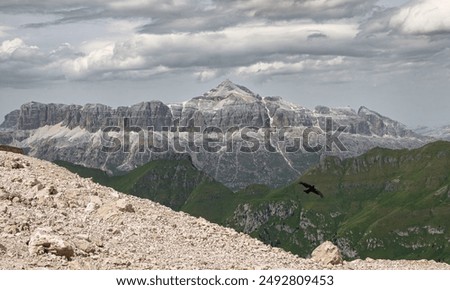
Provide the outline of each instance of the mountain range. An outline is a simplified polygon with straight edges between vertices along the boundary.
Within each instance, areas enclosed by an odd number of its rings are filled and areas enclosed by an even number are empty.
[[[434,139],[410,131],[402,124],[365,107],[356,111],[350,108],[333,108],[318,106],[313,110],[286,101],[279,97],[263,97],[242,86],[226,80],[210,91],[179,104],[165,104],[159,101],[144,102],[128,107],[112,108],[102,104],[78,105],[27,103],[7,115],[0,127],[0,143],[25,148],[29,155],[51,161],[60,160],[106,171],[110,175],[122,175],[153,160],[177,160],[188,154],[196,168],[208,173],[211,177],[235,191],[242,189],[251,184],[263,184],[272,188],[281,187],[296,179],[325,156],[331,155],[348,158],[360,155],[375,147],[396,149],[420,147]],[[167,150],[151,150],[155,139],[158,144],[168,143]],[[121,150],[105,150],[105,144],[122,145]],[[214,145],[204,150],[206,141]],[[105,134],[107,128],[112,130]],[[329,142],[328,137],[335,138]]]

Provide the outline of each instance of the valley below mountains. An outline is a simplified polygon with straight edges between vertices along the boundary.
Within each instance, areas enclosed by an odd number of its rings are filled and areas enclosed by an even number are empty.
[[[15,153],[0,151],[0,269],[8,270],[33,269],[75,269],[84,270],[135,269],[139,270],[150,269],[287,269],[300,270],[317,269],[388,269],[395,270],[418,269],[450,269],[450,265],[433,261],[387,260],[359,259],[331,264],[315,259],[304,259],[276,247],[272,247],[235,230],[211,223],[202,218],[196,218],[182,212],[177,212],[152,201],[124,194],[81,177],[51,163]],[[278,213],[277,206],[272,206],[273,211]]]
[[[281,248],[307,258],[314,248],[327,240],[333,241],[341,250],[346,259],[366,258],[419,260],[428,259],[450,263],[450,170],[450,142],[439,141],[414,150],[395,150],[376,148],[358,157],[343,160],[333,156],[327,157],[297,180],[286,186],[275,189],[262,185],[255,184],[235,192],[194,167],[189,157],[175,161],[153,161],[120,177],[110,177],[104,172],[62,162],[57,163],[83,176],[126,193],[153,200],[177,210],[238,230],[273,246]],[[314,194],[306,195],[303,186],[298,184],[299,180],[314,184],[326,195],[323,199]]]

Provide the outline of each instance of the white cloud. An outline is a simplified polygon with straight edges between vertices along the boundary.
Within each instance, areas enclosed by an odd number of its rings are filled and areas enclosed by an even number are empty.
[[[145,61],[141,56],[136,54],[132,51],[130,51],[126,54],[122,53],[118,47],[112,43],[102,48],[94,50],[87,55],[68,60],[63,63],[63,71],[68,79],[84,79],[97,74],[108,74],[115,71],[122,71],[139,69],[144,68]]]
[[[40,56],[40,52],[38,47],[32,45],[30,46],[25,44],[23,40],[16,37],[15,39],[3,41],[0,47],[0,60],[4,61],[8,60],[25,61],[29,61],[33,57]]]
[[[194,74],[199,81],[202,82],[206,82],[214,79],[220,76],[220,71],[216,69],[202,69],[201,71],[194,73]]]
[[[391,28],[398,29],[403,33],[414,34],[427,34],[446,33],[450,33],[450,2],[439,0],[422,0],[418,1],[415,1],[401,8],[391,18],[389,23]]]
[[[363,35],[370,35],[387,33],[391,34],[397,34],[406,36],[446,34],[450,34],[450,2],[437,0],[415,0],[398,7],[394,7],[386,9],[380,9],[375,12],[370,19],[362,23],[361,27]]]
[[[336,53],[332,44],[329,49],[323,45],[327,43],[340,45],[343,41],[353,39],[357,32],[356,25],[340,24],[309,24],[284,22],[271,25],[256,24],[230,28],[220,31],[212,32],[134,35],[125,41],[111,42],[101,42],[86,43],[83,47],[84,56],[67,60],[64,64],[64,72],[69,78],[84,79],[97,74],[117,75],[114,73],[129,70],[146,70],[161,67],[173,70],[189,68],[197,72],[197,77],[202,80],[212,79],[216,74],[218,70],[250,65],[263,61],[284,61],[285,58],[300,55],[321,55],[325,54],[334,55],[344,52],[353,53],[342,48]],[[320,31],[326,34],[329,38],[312,43],[308,39],[312,31]]]
[[[304,72],[319,71],[328,71],[334,69],[343,65],[345,61],[344,57],[338,56],[340,57],[328,57],[324,58],[322,57],[314,59],[306,59],[301,61],[288,63],[283,61],[265,62],[259,62],[255,64],[248,66],[244,67],[240,67],[235,70],[235,74],[245,76],[268,77],[279,75],[285,75],[296,74]]]

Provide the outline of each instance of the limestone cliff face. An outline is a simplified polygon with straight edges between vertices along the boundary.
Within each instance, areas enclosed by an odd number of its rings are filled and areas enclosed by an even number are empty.
[[[5,116],[5,120],[4,121],[0,126],[0,128],[6,128],[13,129],[17,129],[18,121],[20,114],[21,111],[19,110],[14,110]]]
[[[159,101],[144,102],[128,107],[113,108],[100,104],[75,105],[30,103],[22,105],[20,109],[9,113],[1,126],[0,143],[27,148],[30,155],[49,160],[63,160],[112,172],[127,171],[157,158],[175,158],[178,153],[189,153],[196,167],[209,173],[217,180],[236,190],[253,183],[265,184],[274,187],[282,186],[295,179],[313,164],[318,162],[322,155],[337,155],[341,157],[349,157],[361,154],[374,147],[397,148],[414,148],[425,144],[428,140],[406,129],[404,125],[363,107],[357,112],[349,108],[331,108],[319,106],[312,110],[288,102],[279,97],[262,97],[246,88],[226,80],[217,87],[199,96],[182,103],[167,105]],[[156,138],[163,139],[168,135],[170,149],[162,153],[153,152],[142,146],[148,144],[146,136],[132,137],[129,148],[112,153],[102,151],[104,143],[102,129],[111,126],[123,126],[126,117],[128,127],[138,127],[146,131],[148,127],[153,127]],[[216,152],[201,151],[195,152],[184,146],[185,151],[181,152],[172,145],[177,142],[188,144],[188,134],[177,134],[172,132],[176,126],[190,127],[196,126],[201,128],[199,135],[207,127],[219,128],[225,135],[219,137],[232,138],[233,151],[229,151],[226,142],[222,143]],[[292,152],[286,149],[288,143],[300,139],[305,128],[314,128],[325,133],[327,129],[335,130],[344,125],[346,129],[339,138],[348,150],[342,152],[333,147],[333,152],[307,153],[303,145]],[[225,134],[235,127],[241,133],[250,127],[254,128],[254,137],[259,143],[261,149],[250,154],[239,150],[247,143],[238,135]],[[262,145],[269,144],[264,130],[268,129],[276,131],[270,137],[273,150],[268,150]],[[332,129],[326,122],[332,118]],[[323,137],[320,142],[325,143]]]
[[[69,119],[71,120],[72,115],[82,107],[73,105],[53,104],[44,104],[35,102],[31,102],[23,105],[21,107],[18,115],[17,122],[13,127],[17,127],[17,129],[22,130],[30,130],[39,128],[45,126],[49,126],[57,124]]]
[[[52,126],[60,123],[65,126],[71,129],[78,127],[85,129],[90,132],[95,132],[103,128],[110,126],[118,126],[123,118],[129,118],[130,122],[129,126],[138,126],[144,128],[151,126],[160,131],[163,126],[170,126],[172,123],[172,116],[169,107],[158,101],[144,102],[128,107],[121,107],[114,109],[108,106],[101,104],[88,104],[84,106],[74,105],[52,104],[45,104],[34,102],[27,103],[21,106],[20,110],[14,111],[7,115],[4,123],[0,126],[7,129],[15,128],[21,130],[31,130],[40,128],[46,126]]]
[[[356,112],[349,108],[330,108],[323,106],[318,106],[314,111],[285,101],[279,97],[267,97],[263,98],[244,87],[235,84],[228,80],[203,95],[192,99],[181,104],[167,105],[159,101],[144,102],[128,107],[120,107],[115,109],[101,104],[88,104],[83,106],[58,104],[45,104],[34,102],[27,103],[21,106],[20,110],[16,110],[7,115],[1,127],[7,129],[31,130],[60,123],[72,129],[78,126],[90,132],[95,132],[108,126],[117,126],[123,118],[130,118],[130,126],[136,126],[144,128],[151,126],[158,130],[176,124],[182,126],[197,126],[201,127],[214,126],[225,130],[232,127],[256,127],[260,128],[273,127],[279,128],[288,127],[303,127],[318,126],[325,130],[325,118],[331,118],[335,121],[334,128],[340,125],[347,126],[349,133],[371,136],[414,137],[419,136],[406,129],[405,125],[363,107]]]

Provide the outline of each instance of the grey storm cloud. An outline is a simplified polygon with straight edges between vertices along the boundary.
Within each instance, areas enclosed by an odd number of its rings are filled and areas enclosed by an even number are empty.
[[[162,18],[155,16],[154,21],[141,27],[140,33],[155,33],[175,31],[187,31],[216,30],[236,25],[257,19],[268,22],[285,21],[300,19],[309,19],[319,21],[334,19],[350,18],[368,13],[374,6],[375,0],[362,1],[358,0],[338,0],[334,1],[294,0],[279,1],[269,0],[226,0],[212,0],[201,9],[197,8],[181,15],[179,14],[174,18]],[[194,11],[194,14],[188,13]]]
[[[52,0],[42,1],[13,1],[8,0],[0,2],[0,11],[8,13],[37,13],[53,15],[57,18],[51,21],[44,22],[28,23],[23,27],[34,28],[92,20],[114,18],[122,19],[142,17],[142,18],[151,19],[152,24],[154,21],[163,23],[175,21],[180,18],[190,18],[200,14],[205,10],[208,10],[208,1],[179,0],[173,1],[166,1],[150,0],[140,1],[132,0],[128,1],[112,0],[106,0],[102,1],[98,0],[88,1],[81,0],[61,1]]]
[[[325,39],[329,37],[325,34],[319,31],[315,31],[317,32],[312,32],[307,36],[308,40],[319,39]]]
[[[5,0],[0,3],[0,12],[12,14],[36,13],[52,15],[54,19],[46,22],[31,22],[18,29],[34,29],[102,19],[114,26],[120,21],[140,20],[127,34],[116,37],[97,39],[87,39],[82,43],[69,44],[64,35],[58,35],[62,44],[47,50],[19,37],[5,38],[0,42],[0,73],[9,75],[0,81],[2,86],[15,86],[47,80],[67,80],[71,81],[121,79],[144,79],[151,76],[190,71],[201,80],[206,80],[226,74],[269,78],[273,75],[303,74],[308,72],[323,73],[338,72],[340,79],[346,80],[345,71],[352,70],[370,71],[374,73],[433,66],[437,63],[448,64],[439,53],[449,47],[449,39],[445,33],[450,30],[450,4],[433,0],[411,1],[407,4],[396,8],[384,8],[376,6],[377,0],[304,0],[300,1],[234,0],[230,1],[212,0],[197,1],[185,0],[164,1],[148,0],[111,1],[90,0],[58,1],[54,0],[34,1],[19,1]]]
[[[349,18],[369,12],[374,6],[377,0],[369,0],[365,1],[353,0],[318,1],[308,0],[295,0],[277,1],[273,0],[269,1],[263,0],[233,0],[229,1],[221,0],[216,1],[221,10],[231,6],[231,10],[241,11],[247,15],[265,18],[275,20],[305,18],[320,20],[344,18]]]
[[[292,20],[301,18],[322,21],[332,19],[350,18],[366,14],[372,10],[377,0],[325,0],[321,1],[311,0],[287,0],[283,1],[267,0],[209,0],[197,1],[191,0],[161,1],[153,0],[141,1],[131,0],[127,1],[111,0],[101,1],[97,0],[89,1],[80,0],[68,1],[49,0],[45,1],[17,1],[8,0],[0,2],[0,11],[12,13],[45,13],[55,15],[58,19],[51,21],[26,24],[25,27],[39,27],[84,21],[101,18],[131,18],[140,17],[152,19],[148,24],[142,26],[140,31],[144,33],[181,32],[190,32],[202,30],[214,30],[235,25],[255,19],[263,19],[269,21]]]

